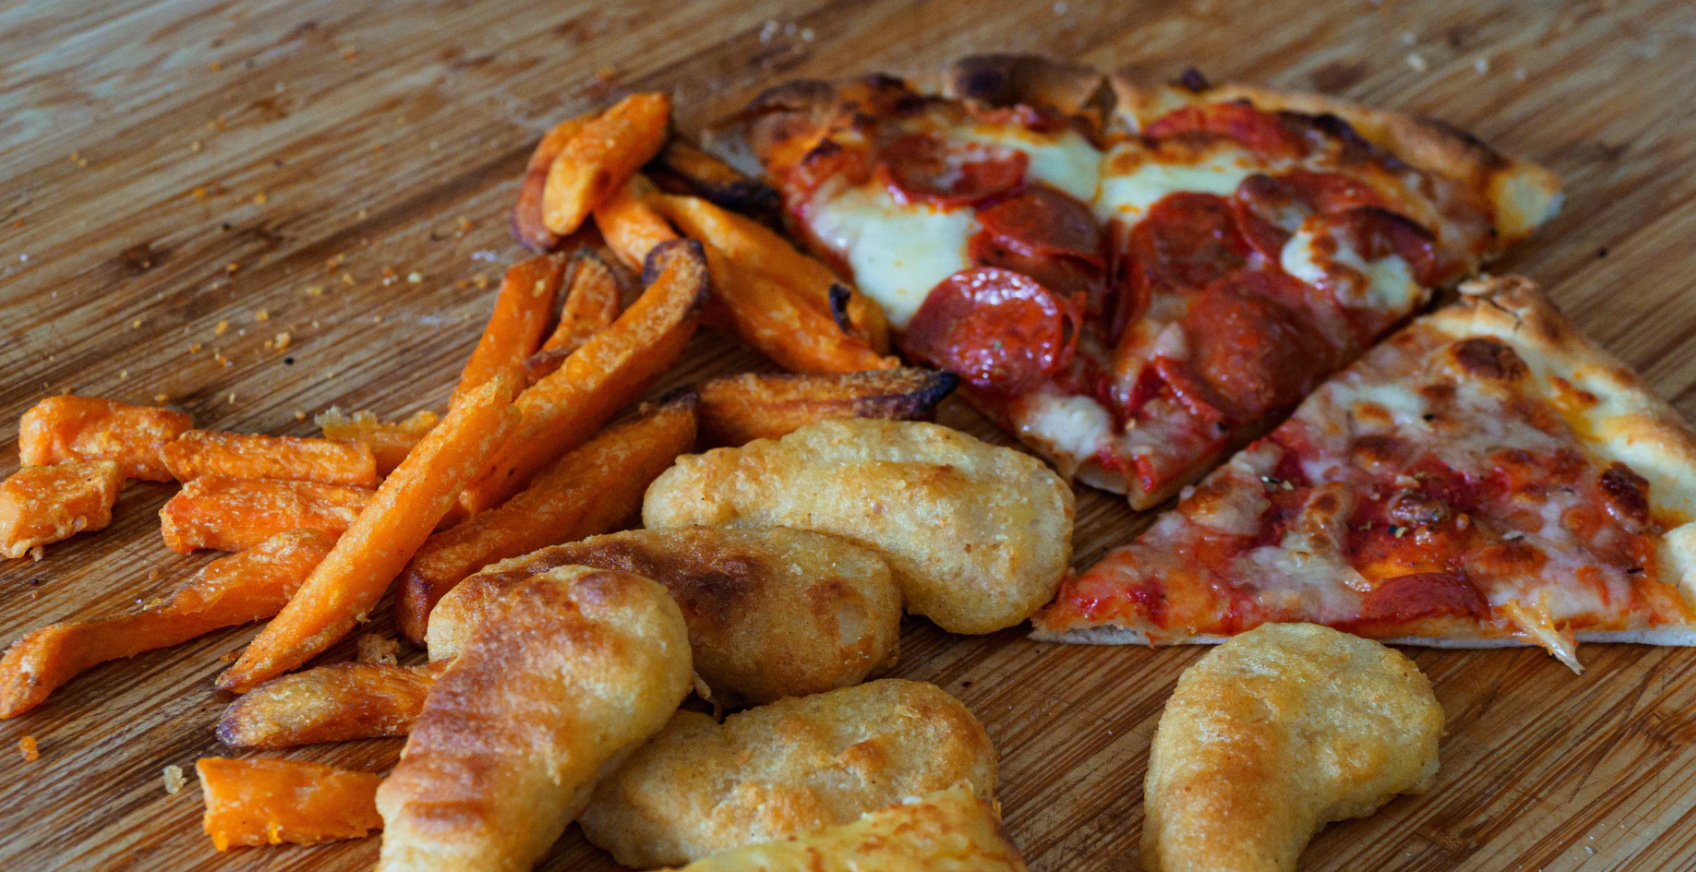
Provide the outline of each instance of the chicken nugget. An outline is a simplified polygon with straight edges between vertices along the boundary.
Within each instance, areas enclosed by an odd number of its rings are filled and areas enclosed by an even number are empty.
[[[834,536],[786,528],[746,529],[694,527],[671,530],[632,530],[546,548],[487,567],[458,585],[432,614],[427,635],[432,659],[440,661],[458,649],[476,614],[504,588],[536,573],[573,564],[631,573],[660,582],[677,599],[688,625],[694,667],[718,703],[729,705],[764,704],[787,696],[802,696],[857,684],[873,672],[894,665],[898,650],[901,595],[884,560],[869,550]]]
[[[1152,745],[1145,785],[1142,863],[1148,872],[1286,872],[1293,869],[1310,838],[1329,822],[1367,815],[1400,793],[1422,793],[1435,776],[1444,717],[1426,677],[1403,654],[1371,641],[1314,624],[1268,624],[1229,639],[1183,672],[1159,722]]]
[[[1004,837],[994,803],[974,797],[968,788],[958,787],[905,801],[882,810],[867,813],[857,821],[774,842],[738,848],[689,865],[681,872],[862,872],[1022,872],[1027,868],[1015,847]]]
[[[1020,623],[1051,599],[1070,560],[1075,498],[1066,483],[1039,460],[1017,451],[990,445],[958,431],[931,423],[857,419],[818,421],[781,438],[684,457],[650,486],[642,509],[645,527],[664,528],[694,525],[753,527],[781,525],[835,534],[877,551],[889,562],[910,612],[923,615],[951,633],[987,633]]]
[[[461,872],[530,869],[581,810],[597,777],[663,725],[693,685],[685,626],[680,610],[663,586],[630,574],[564,566],[511,587],[472,632],[461,653],[431,689],[395,769],[376,793],[385,828],[378,872]]]
[[[678,865],[731,849],[854,821],[862,814],[965,781],[977,798],[992,798],[996,780],[996,753],[983,728],[967,708],[939,688],[928,683],[887,679],[809,697],[788,699],[727,717],[722,725],[697,712],[678,711],[662,731],[597,786],[579,822],[588,841],[609,851],[620,864],[636,868]]]

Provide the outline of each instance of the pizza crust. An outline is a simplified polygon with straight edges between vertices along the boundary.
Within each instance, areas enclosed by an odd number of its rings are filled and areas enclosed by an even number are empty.
[[[1331,114],[1344,120],[1364,138],[1420,170],[1461,180],[1468,187],[1484,192],[1494,207],[1495,239],[1491,249],[1498,252],[1524,238],[1558,211],[1561,199],[1559,177],[1537,164],[1505,157],[1474,136],[1446,122],[1424,116],[1373,109],[1322,95],[1281,91],[1257,86],[1230,84],[1212,86],[1196,77],[1195,86],[1148,82],[1136,72],[1124,67],[1108,76],[1116,101],[1116,117],[1133,131],[1171,111],[1191,103],[1245,100],[1259,109],[1317,115]]]

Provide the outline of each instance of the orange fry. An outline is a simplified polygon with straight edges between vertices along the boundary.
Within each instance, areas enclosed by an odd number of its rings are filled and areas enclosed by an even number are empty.
[[[289,843],[308,845],[330,840],[363,838],[384,824],[375,804],[375,793],[383,778],[378,774],[349,771],[311,762],[273,758],[240,760],[214,757],[197,760],[196,769],[202,787],[205,807],[202,827],[220,853],[231,847]]]
[[[191,480],[160,509],[162,535],[169,550],[184,554],[202,548],[237,552],[251,548],[280,533],[299,528],[314,529],[334,537],[346,530],[374,495],[371,489],[306,482],[207,476]]]
[[[639,512],[645,489],[683,453],[692,449],[696,433],[695,396],[691,393],[608,429],[539,472],[528,488],[496,507],[479,513],[460,525],[430,537],[404,571],[396,603],[397,623],[405,637],[419,646],[424,645],[428,614],[442,595],[466,577],[492,562],[619,528]]]
[[[699,415],[701,443],[711,446],[737,446],[760,438],[776,439],[815,421],[837,418],[879,418],[895,420],[914,420],[928,417],[934,409],[956,386],[959,378],[951,373],[912,368],[902,368],[845,374],[790,374],[758,375],[749,373],[712,379],[699,386]]]
[[[555,310],[555,303],[567,262],[564,255],[544,255],[517,264],[506,272],[489,322],[463,371],[449,406],[498,374],[507,374],[516,379],[522,377],[526,360],[539,349]]]
[[[557,369],[566,356],[587,341],[589,337],[610,325],[621,311],[621,284],[614,270],[623,268],[609,263],[589,248],[580,249],[574,261],[569,291],[555,331],[543,344],[541,350],[529,358],[524,365],[526,378],[531,384]]]
[[[178,481],[186,482],[206,476],[306,481],[324,484],[374,488],[378,482],[375,458],[370,449],[363,443],[191,429],[159,450],[164,463]]]
[[[207,563],[196,578],[163,603],[127,616],[89,622],[67,621],[36,629],[11,645],[0,659],[0,718],[9,718],[39,705],[51,692],[80,673],[102,662],[134,656],[141,652],[173,646],[224,627],[252,622],[275,615],[335,542],[333,537],[315,530],[301,529],[282,533],[249,550]]]
[[[781,206],[781,197],[775,189],[757,179],[749,177],[722,160],[680,137],[674,136],[654,161],[659,168],[684,182],[690,191],[716,204],[747,214],[774,215]]]
[[[550,167],[543,194],[543,218],[546,229],[561,236],[575,232],[592,209],[624,184],[629,177],[658,153],[668,134],[671,99],[663,93],[639,93],[630,95],[588,122],[570,139]]]
[[[878,355],[864,340],[846,334],[830,316],[819,311],[798,292],[770,278],[741,267],[713,245],[704,245],[712,281],[714,299],[721,303],[732,332],[784,368],[794,372],[821,373],[856,372],[899,367],[897,358]]]
[[[218,680],[219,688],[243,693],[263,681],[297,667],[335,642],[362,621],[448,510],[462,487],[480,470],[513,430],[517,414],[512,402],[515,380],[500,374],[467,394],[382,484],[371,501],[282,611]]]
[[[153,481],[171,481],[171,475],[159,457],[158,448],[194,426],[188,414],[169,409],[130,405],[100,398],[65,395],[45,399],[24,413],[20,420],[19,441],[20,462],[25,466],[46,466],[77,459],[107,459],[117,461],[125,477]]]
[[[879,354],[888,352],[888,326],[880,305],[849,287],[825,264],[800,252],[781,236],[755,220],[696,197],[654,194],[645,201],[688,236],[720,250],[736,265],[800,293],[816,309],[827,316],[833,313],[832,294],[847,289],[846,314],[853,331]]]
[[[472,514],[491,508],[525,487],[536,472],[566,451],[582,444],[609,418],[638,397],[673,364],[694,331],[701,306],[709,293],[699,245],[681,240],[660,245],[650,255],[645,272],[655,277],[640,298],[608,328],[594,335],[556,370],[523,392],[515,404],[523,414],[515,436],[501,448],[483,474],[462,492],[460,503]]]
[[[364,443],[374,455],[378,474],[385,476],[398,467],[412,449],[439,421],[438,415],[432,411],[420,411],[401,422],[381,423],[370,411],[360,411],[348,416],[333,408],[315,417],[314,421],[320,428],[324,438],[336,441],[356,441]]]
[[[558,155],[592,116],[580,116],[562,122],[551,129],[543,136],[529,160],[512,215],[511,224],[514,235],[520,243],[530,250],[540,252],[551,251],[559,244],[561,237],[546,228],[543,222],[543,197],[550,168]]]
[[[119,463],[112,460],[82,460],[41,467],[25,467],[0,483],[0,554],[7,558],[19,558],[34,551],[39,559],[41,546],[67,539],[79,532],[101,530],[110,523],[112,510],[124,479]]]
[[[439,669],[349,662],[310,669],[266,681],[231,704],[215,729],[218,739],[230,747],[275,749],[310,744],[406,734],[418,714]]]
[[[596,224],[607,244],[627,268],[640,270],[649,252],[660,243],[679,238],[672,226],[645,202],[645,196],[658,193],[652,182],[640,173],[636,173],[604,203],[596,207],[593,212]]]

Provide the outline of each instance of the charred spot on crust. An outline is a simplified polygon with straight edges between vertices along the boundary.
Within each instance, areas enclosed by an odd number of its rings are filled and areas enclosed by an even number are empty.
[[[852,334],[853,326],[846,308],[852,297],[852,291],[843,284],[833,282],[828,291],[828,303],[831,315],[838,328],[845,334]]]
[[[1450,350],[1455,363],[1466,373],[1476,377],[1512,381],[1526,377],[1529,372],[1528,366],[1512,347],[1496,339],[1487,337],[1473,337],[1454,344]]]
[[[1212,86],[1204,74],[1194,67],[1188,67],[1182,71],[1174,81],[1173,85],[1197,94],[1210,90]]]
[[[1354,464],[1363,468],[1370,469],[1398,463],[1406,453],[1406,446],[1397,437],[1381,434],[1372,434],[1357,438],[1351,447],[1351,459]]]
[[[1598,485],[1607,498],[1607,509],[1622,521],[1646,524],[1650,518],[1649,482],[1622,462],[1614,461],[1600,476]]]

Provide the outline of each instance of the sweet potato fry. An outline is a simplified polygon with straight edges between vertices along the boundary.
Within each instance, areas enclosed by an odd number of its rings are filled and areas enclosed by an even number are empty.
[[[553,250],[559,245],[561,237],[548,229],[543,222],[543,196],[550,168],[567,143],[579,132],[592,116],[580,116],[562,122],[551,129],[543,136],[529,160],[512,215],[511,226],[513,234],[520,244],[533,251],[544,252]]]
[[[112,460],[78,460],[50,466],[23,468],[0,484],[0,554],[7,558],[19,558],[34,551],[39,560],[41,546],[69,538],[79,532],[101,530],[110,523],[112,510],[124,479],[119,463]]]
[[[196,766],[206,807],[202,827],[220,853],[231,847],[289,843],[309,845],[331,840],[361,838],[384,825],[375,805],[376,790],[383,780],[381,775],[350,771],[306,761],[266,758],[241,760],[214,757],[198,759]]]
[[[334,537],[345,531],[374,496],[372,489],[305,482],[206,476],[191,480],[160,509],[161,530],[167,548],[182,554],[203,548],[238,552],[255,546],[275,535],[300,527],[317,530]]]
[[[219,740],[230,747],[274,749],[375,737],[405,735],[418,715],[435,677],[445,665],[416,667],[348,662],[319,667],[276,678],[243,695],[230,705],[215,731]]]
[[[328,647],[362,621],[450,507],[458,493],[514,430],[517,414],[512,402],[515,379],[502,373],[466,395],[381,486],[367,506],[290,601],[218,681],[219,688],[240,692],[296,667]]]
[[[757,179],[747,176],[724,161],[682,138],[674,136],[656,158],[656,164],[687,184],[692,192],[720,206],[746,214],[775,216],[781,206],[781,197],[774,188]]]
[[[652,183],[638,172],[606,201],[593,210],[594,220],[608,245],[623,264],[633,270],[640,270],[649,252],[660,243],[676,239],[678,235],[671,225],[645,202],[644,198],[657,192]]]
[[[712,279],[713,296],[734,334],[791,372],[824,373],[856,372],[899,367],[897,358],[878,355],[865,340],[846,334],[831,317],[798,292],[766,276],[745,269],[714,246],[703,245]]]
[[[759,438],[777,439],[811,422],[833,418],[879,418],[895,420],[915,420],[928,417],[938,403],[954,389],[959,379],[952,373],[913,368],[902,368],[858,373],[817,375],[805,374],[756,375],[751,373],[712,379],[699,386],[699,416],[701,441],[708,446],[738,446]]]
[[[526,380],[532,384],[558,368],[565,358],[595,333],[609,326],[621,311],[621,281],[616,271],[624,270],[622,266],[610,263],[588,247],[579,250],[573,261],[568,293],[555,329],[538,352],[524,362]]]
[[[594,207],[620,188],[627,179],[659,152],[669,132],[670,97],[661,93],[637,93],[625,98],[586,123],[568,142],[552,163],[545,184],[543,198],[543,221],[548,230],[561,236],[575,232]]]
[[[159,449],[163,461],[177,481],[186,482],[206,476],[303,481],[374,489],[378,482],[375,457],[364,443],[191,429]]]
[[[489,322],[463,371],[450,405],[498,374],[509,374],[516,379],[522,377],[526,360],[539,349],[555,310],[555,303],[568,259],[562,255],[544,255],[517,264],[506,272]]]
[[[19,441],[20,462],[26,466],[46,466],[77,459],[105,459],[117,461],[125,477],[153,481],[171,481],[171,475],[158,456],[158,448],[194,426],[188,414],[169,409],[124,404],[100,398],[64,395],[45,399],[24,413],[20,420]]]
[[[397,623],[404,635],[416,645],[424,645],[428,614],[440,597],[463,579],[490,563],[552,545],[614,530],[638,514],[646,487],[672,464],[677,456],[692,449],[696,434],[695,395],[688,394],[611,428],[566,454],[535,476],[529,487],[498,506],[479,513],[454,528],[431,536],[405,569],[396,601]]]
[[[671,366],[692,334],[709,289],[699,244],[676,240],[657,247],[650,255],[645,273],[653,277],[643,295],[608,328],[594,335],[556,370],[523,392],[515,404],[522,413],[521,423],[481,476],[462,492],[460,502],[472,515],[497,505],[526,486],[536,472],[563,453],[585,442],[606,420],[637,397]]]
[[[880,305],[849,287],[825,264],[802,253],[777,233],[749,217],[732,212],[701,198],[657,194],[648,196],[644,201],[688,236],[718,249],[743,270],[765,277],[796,292],[823,314],[832,314],[832,294],[847,292],[846,311],[853,335],[869,343],[872,349],[880,354],[888,352],[888,326]]]
[[[381,423],[370,411],[360,411],[348,416],[333,407],[315,417],[314,422],[320,428],[324,438],[337,441],[357,441],[366,444],[374,454],[378,474],[385,476],[398,467],[410,451],[439,421],[438,414],[428,410],[420,411],[401,422]]]
[[[249,550],[208,563],[193,580],[165,602],[131,615],[96,621],[67,621],[36,629],[10,646],[0,660],[0,718],[9,718],[41,704],[53,690],[96,664],[186,642],[214,630],[270,617],[277,612],[334,544],[334,537],[315,530],[301,529],[282,533]]]

